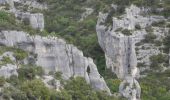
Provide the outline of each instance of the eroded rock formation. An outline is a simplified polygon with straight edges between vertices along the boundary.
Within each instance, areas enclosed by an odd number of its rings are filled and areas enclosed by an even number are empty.
[[[9,4],[10,8],[10,12],[12,12],[16,17],[22,21],[29,21],[26,23],[28,23],[33,27],[31,28],[37,29],[41,31],[43,31],[44,27],[44,18],[43,14],[39,13],[35,13],[25,12],[21,11],[21,9],[17,9],[14,4],[14,3],[18,3],[22,4],[22,6],[26,5],[30,6],[34,8],[41,9],[43,9],[41,4],[35,1],[29,1],[25,0],[27,1],[21,0],[0,0],[0,4]],[[44,4],[44,8],[46,9],[47,8]]]
[[[0,44],[2,44],[6,46],[15,47],[19,48],[37,55],[36,58],[31,56],[27,58],[29,60],[25,60],[25,64],[32,63],[34,63],[39,66],[42,66],[46,73],[47,74],[51,71],[58,72],[62,72],[62,77],[65,79],[69,79],[70,77],[74,77],[79,76],[83,77],[86,79],[87,83],[91,84],[94,89],[102,90],[106,91],[110,94],[110,91],[105,82],[102,76],[99,74],[96,66],[91,58],[84,57],[82,51],[79,50],[74,46],[70,44],[65,44],[67,43],[63,40],[55,37],[47,37],[35,36],[31,36],[25,33],[26,32],[10,31],[2,31],[0,34],[1,38],[0,39]],[[87,69],[91,69],[88,73]],[[30,62],[32,61],[31,59],[36,62]]]
[[[31,28],[37,29],[41,31],[43,31],[44,27],[44,17],[42,13],[34,13],[34,14],[27,12],[26,13],[18,11],[15,11],[14,13],[17,18],[20,19],[22,20],[20,21],[29,21],[27,23],[31,25],[33,27]]]
[[[103,24],[107,19],[108,14],[104,14],[100,13],[98,22],[96,28],[98,39],[100,45],[105,53],[106,62],[107,68],[109,68],[116,74],[118,78],[122,79],[123,81],[120,86],[120,92],[122,95],[130,100],[139,100],[140,98],[140,92],[141,90],[139,84],[136,80],[135,77],[136,79],[139,75],[139,71],[137,67],[137,59],[135,49],[135,38],[132,36],[125,36],[127,35],[117,33],[116,30],[117,29],[121,27],[126,29],[132,29],[134,28],[132,23],[134,23],[134,22],[127,19],[128,20],[119,20],[115,18],[113,18],[113,23],[112,27],[107,27]],[[132,87],[135,86],[136,88]]]
[[[118,17],[113,17],[111,12],[113,11],[111,9],[109,13],[99,13],[98,21],[96,27],[97,34],[98,38],[98,41],[105,54],[107,68],[110,68],[118,77],[119,78],[123,80],[123,81],[120,86],[120,92],[122,95],[130,100],[136,100],[140,99],[140,92],[141,90],[139,85],[137,81],[136,80],[139,76],[139,70],[137,67],[137,63],[141,63],[145,65],[143,68],[140,68],[141,71],[146,71],[144,70],[149,69],[149,66],[151,63],[149,58],[154,55],[161,53],[160,48],[163,46],[157,47],[153,45],[155,44],[150,43],[146,43],[140,42],[145,39],[146,34],[149,34],[148,31],[152,31],[152,35],[153,33],[156,37],[156,40],[162,40],[166,33],[167,33],[168,29],[162,29],[159,27],[152,27],[152,24],[155,23],[162,21],[166,21],[166,19],[162,16],[147,16],[147,12],[151,9],[142,7],[141,8],[134,6],[136,5],[130,5],[132,6],[125,8],[125,13]],[[112,5],[112,9],[116,10],[117,6],[116,5]],[[109,21],[113,23],[112,24],[107,22]],[[145,48],[149,48],[150,49],[145,49]],[[132,87],[135,86],[136,88]],[[150,30],[147,29],[149,28]]]

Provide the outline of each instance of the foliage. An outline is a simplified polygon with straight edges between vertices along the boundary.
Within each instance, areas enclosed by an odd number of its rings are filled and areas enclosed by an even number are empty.
[[[71,78],[64,87],[71,96],[72,98],[72,100],[122,100],[117,98],[116,98],[108,95],[108,94],[103,91],[104,92],[98,92],[97,90],[97,92],[92,89],[89,84],[88,85],[84,79],[80,77],[75,77],[77,78]]]
[[[14,52],[14,57],[17,58],[15,59],[19,61],[22,60],[28,56],[27,52],[24,51],[20,49],[16,49]]]
[[[25,51],[14,47],[0,46],[0,53],[1,55],[6,52],[9,51],[10,52],[14,52],[14,57],[16,57],[16,60],[22,60],[28,56],[28,53]],[[11,58],[5,57],[4,60],[5,61],[11,62],[12,64],[12,62],[8,60]]]
[[[167,71],[163,72],[149,73],[149,75],[147,75],[147,77],[140,79],[139,82],[142,89],[141,99],[144,100],[168,100],[169,98],[168,99],[169,95],[169,81],[170,81],[168,77],[170,76],[169,72],[170,72],[168,69]]]
[[[26,93],[19,91],[13,91],[13,93],[11,95],[12,99],[15,100],[28,100],[27,97]]]
[[[55,74],[55,78],[59,80],[63,79],[62,78],[62,72],[56,72]]]
[[[42,67],[37,66],[33,65],[35,66],[31,65],[24,65],[26,66],[22,66],[22,67],[18,69],[19,77],[19,79],[23,80],[27,79],[31,80],[35,78],[36,75],[40,75],[39,76],[43,75],[44,71],[43,71]]]
[[[165,27],[166,24],[164,23],[166,23],[163,19],[162,21],[154,22],[153,21],[152,26],[159,27]]]
[[[119,90],[119,86],[121,81],[118,79],[110,79],[106,80],[106,82],[108,86],[112,93],[118,92]]]
[[[93,91],[83,78],[77,77],[76,79],[72,79],[69,81],[67,83],[64,87],[72,97],[73,100],[97,100],[97,97],[95,91]]]
[[[12,75],[12,77],[11,75],[9,79],[7,79],[5,80],[13,86],[18,87],[16,86],[20,85],[20,79],[19,81],[18,76]]]
[[[46,2],[48,0],[37,0],[37,2],[42,3]]]
[[[15,19],[14,15],[8,13],[4,11],[0,11],[0,30],[8,29],[13,30],[22,30],[26,31],[32,35],[39,34],[44,35],[42,36],[52,35],[61,37],[67,40],[67,42],[72,43],[75,45],[85,53],[85,56],[93,57],[98,67],[100,73],[107,79],[107,83],[113,93],[118,91],[118,85],[120,81],[119,79],[110,79],[116,76],[109,71],[111,70],[106,70],[105,63],[105,58],[104,53],[100,47],[98,43],[96,34],[95,29],[97,18],[99,11],[108,12],[110,8],[109,5],[113,3],[118,5],[117,11],[116,9],[111,10],[106,22],[108,25],[112,24],[112,16],[119,16],[123,14],[126,6],[128,6],[133,3],[139,6],[150,7],[152,14],[161,15],[168,17],[170,13],[169,0],[126,0],[126,2],[123,0],[36,0],[41,3],[46,2],[49,4],[49,9],[44,12],[45,16],[45,31],[41,32],[37,30],[32,29],[29,25],[28,19],[22,23],[18,23]],[[18,69],[19,77],[13,76],[6,82],[8,82],[22,91],[13,91],[10,95],[14,100],[29,100],[33,99],[48,100],[72,100],[70,99],[77,100],[121,100],[110,96],[103,92],[96,92],[86,83],[84,79],[78,77],[70,80],[63,86],[67,89],[60,92],[56,92],[55,90],[50,90],[43,84],[41,80],[36,80],[35,77],[37,75],[41,76],[43,72],[41,68],[36,66],[31,65],[27,65],[22,67]],[[168,93],[169,87],[169,82],[170,80],[166,77],[169,77],[169,71],[162,73],[157,73],[152,76],[148,75],[147,77],[140,80],[142,88],[142,100],[168,100],[170,94]],[[18,60],[22,60],[28,56],[28,54],[22,50],[14,48],[6,47],[2,47],[0,50],[0,54],[2,54],[6,51],[13,51],[15,56]],[[152,63],[150,68],[159,68],[161,64],[167,61],[163,55],[157,55],[150,58]],[[154,42],[156,36],[152,33],[153,31],[151,27],[147,27],[146,30],[148,33],[145,37],[145,42]],[[85,19],[83,21],[79,21],[81,15],[87,7],[94,9],[94,12]],[[169,52],[170,45],[169,44],[169,34],[164,41],[166,51]],[[165,22],[161,22],[157,23],[153,23],[152,26],[157,26],[164,27]],[[130,30],[121,30],[124,35],[131,35]],[[56,79],[61,78],[61,73],[55,72]],[[157,8],[164,8],[163,11],[159,12],[155,10]],[[11,62],[8,57],[3,60],[5,62]],[[5,97],[9,99],[9,94],[5,92],[6,93]],[[135,28],[140,29],[139,25],[136,25]]]
[[[151,33],[153,32],[153,28],[150,26],[148,26],[145,28],[146,32]]]
[[[0,77],[0,87],[4,85],[5,83],[6,82],[4,77]]]
[[[9,51],[13,51],[14,49],[13,48],[0,45],[0,55],[1,55],[6,52]]]
[[[66,90],[61,90],[60,92],[52,91],[51,94],[50,100],[71,100],[71,95],[69,94],[68,93]]]
[[[169,53],[170,45],[170,30],[169,28],[168,34],[163,41],[164,46],[165,45],[164,49],[166,53]]]
[[[131,31],[127,29],[123,29],[122,32],[122,34],[127,35],[127,36],[132,35]]]
[[[153,33],[148,33],[145,35],[145,39],[142,41],[148,43],[153,43],[154,41],[155,38],[156,40],[156,35]]]
[[[9,64],[13,64],[13,62],[9,57],[5,56],[4,55],[1,61],[0,62],[1,67],[3,65]]]
[[[34,99],[33,98],[35,99],[44,100],[49,100],[50,98],[50,91],[49,90],[41,80],[35,79],[36,80],[26,81],[24,82],[21,87],[21,90],[26,93],[28,98],[30,99]]]
[[[151,65],[150,64],[151,68],[156,69],[161,69],[161,64],[166,62],[167,60],[166,56],[162,54],[157,54],[159,55],[155,55],[150,57]]]
[[[140,30],[141,28],[140,24],[136,24],[135,27],[135,29]]]
[[[0,30],[13,29],[17,29],[17,25],[18,26],[15,20],[15,19],[14,15],[11,14],[1,10],[0,13]]]

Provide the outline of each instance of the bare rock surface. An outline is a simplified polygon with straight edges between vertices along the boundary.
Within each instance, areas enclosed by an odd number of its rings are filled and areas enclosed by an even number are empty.
[[[47,74],[51,71],[58,72],[62,72],[62,77],[67,80],[68,79],[71,77],[73,77],[80,76],[85,78],[87,82],[87,83],[91,84],[94,89],[103,90],[108,92],[109,94],[110,92],[110,91],[105,82],[102,76],[99,74],[96,66],[91,58],[84,57],[83,53],[74,46],[70,44],[65,44],[67,43],[63,40],[55,37],[47,37],[35,36],[31,36],[25,33],[26,32],[14,31],[2,31],[1,33],[0,31],[0,36],[3,36],[3,38],[0,38],[0,44],[2,44],[6,46],[15,47],[22,49],[29,52],[33,53],[37,55],[36,59],[35,64],[39,66],[42,66],[46,73]],[[90,70],[88,73],[87,69],[91,69]]]

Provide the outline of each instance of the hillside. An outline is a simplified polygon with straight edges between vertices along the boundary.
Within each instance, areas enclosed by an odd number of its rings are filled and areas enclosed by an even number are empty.
[[[170,98],[170,77],[170,9],[170,0],[85,0],[0,0],[0,100],[169,100]]]

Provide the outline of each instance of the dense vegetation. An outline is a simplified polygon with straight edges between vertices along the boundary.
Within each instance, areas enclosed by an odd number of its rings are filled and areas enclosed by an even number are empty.
[[[149,7],[151,8],[147,15],[152,14],[157,15],[161,15],[167,18],[170,16],[170,0],[162,0],[160,3],[160,0],[125,0],[106,0],[36,0],[41,3],[45,2],[49,5],[49,9],[43,12],[45,16],[45,30],[40,35],[52,35],[60,37],[65,39],[66,41],[75,45],[84,52],[85,55],[93,58],[98,67],[99,71],[105,79],[112,93],[118,92],[118,87],[121,81],[122,80],[117,79],[115,75],[108,70],[106,71],[104,54],[98,43],[95,28],[99,11],[106,12],[111,12],[106,21],[106,25],[110,25],[112,15],[117,17],[123,14],[126,6],[133,4],[144,7]],[[47,88],[41,79],[36,79],[36,76],[42,77],[43,71],[41,67],[33,65],[20,65],[18,61],[22,60],[28,56],[28,53],[18,49],[1,46],[0,49],[0,54],[2,54],[6,51],[12,51],[18,62],[11,61],[9,57],[4,57],[0,64],[1,66],[10,63],[18,63],[20,68],[18,69],[19,77],[11,76],[10,79],[6,79],[0,76],[0,87],[4,86],[5,82],[12,84],[12,87],[5,88],[4,90],[3,98],[7,100],[11,97],[15,100],[33,100],[37,99],[42,100],[80,100],[121,100],[121,98],[115,98],[107,95],[106,93],[102,92],[95,91],[87,84],[83,78],[72,78],[65,83],[63,87],[66,88],[58,92],[55,90]],[[145,78],[140,78],[140,82],[142,89],[142,100],[170,100],[170,93],[168,92],[170,89],[169,83],[170,71],[168,70],[164,72],[154,72],[159,69],[162,68],[162,64],[167,67],[167,57],[161,54],[150,57],[151,63],[151,70],[155,70]],[[8,29],[15,30],[23,30],[28,32],[33,35],[35,34],[39,34],[40,32],[31,28],[30,27],[27,21],[22,22],[16,21],[14,15],[4,11],[0,11],[0,30],[4,30]],[[153,33],[152,27],[147,27],[146,30],[148,33],[145,37],[144,42],[150,43],[154,43],[156,37]],[[93,8],[94,12],[82,21],[80,21],[81,15],[85,10],[85,8]],[[166,53],[169,52],[170,44],[170,32],[168,35],[163,41],[163,42]],[[163,21],[153,23],[152,26],[157,27],[163,27],[161,28],[168,27]],[[119,5],[117,10],[110,10],[110,4],[113,3]],[[120,29],[121,32],[126,35],[130,35],[132,34],[130,30],[124,30]],[[60,71],[55,73],[55,78],[61,80],[61,75]],[[138,30],[141,29],[139,25],[137,25],[134,27]],[[165,8],[161,11],[155,10],[158,8]]]
[[[10,83],[12,86],[2,89],[3,93],[2,95],[4,100],[9,100],[9,98],[11,98],[15,100],[56,100],[125,100],[122,98],[117,98],[110,96],[104,92],[94,91],[89,84],[87,84],[85,80],[83,78],[79,77],[75,78],[71,78],[70,80],[64,82],[64,89],[61,89],[61,91],[55,91],[57,90],[47,88],[45,84],[43,83],[41,79],[36,79],[34,75],[40,75],[40,69],[38,72],[37,68],[39,67],[28,66],[25,68],[23,68],[19,70],[19,77],[15,76],[12,76],[8,79],[6,81]],[[0,86],[2,86],[5,84],[5,79],[4,78],[0,78]],[[23,81],[23,79],[29,79],[29,81]],[[13,87],[14,85],[16,87]]]
[[[144,78],[140,79],[140,85],[142,89],[142,95],[141,93],[142,98],[140,99],[145,100],[170,100],[170,91],[169,93],[170,87],[169,89],[170,85],[169,87],[170,83],[169,85],[170,70],[168,70],[164,72],[153,72],[155,73],[150,72],[148,76]]]

